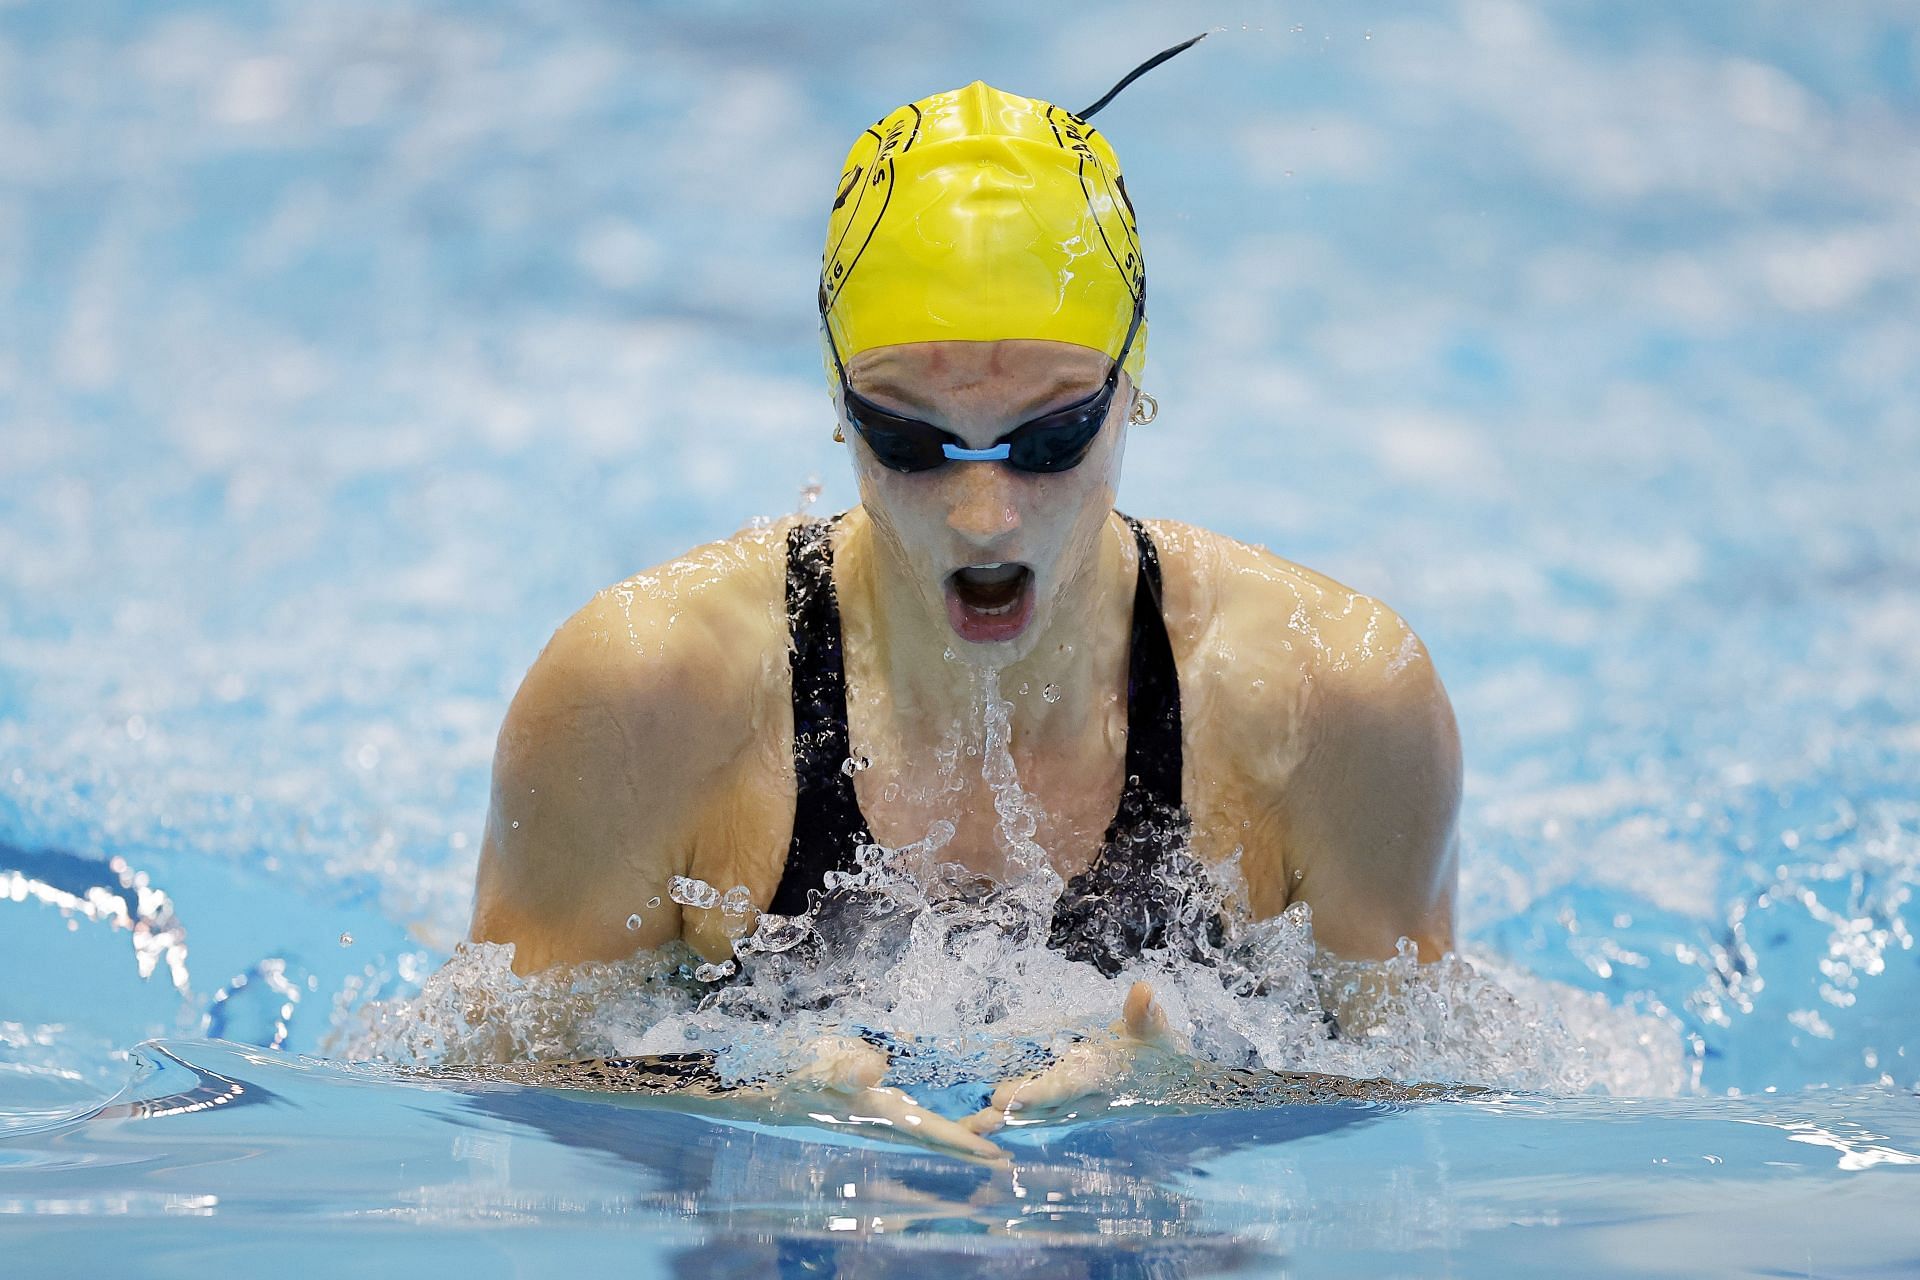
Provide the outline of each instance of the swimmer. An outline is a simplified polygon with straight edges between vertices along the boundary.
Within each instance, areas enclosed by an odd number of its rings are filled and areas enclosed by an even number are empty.
[[[1042,810],[1033,839],[1066,883],[1050,944],[1110,975],[1143,949],[1179,945],[1158,869],[1170,859],[1238,860],[1246,912],[1257,920],[1309,903],[1317,945],[1347,960],[1384,960],[1405,937],[1427,962],[1451,949],[1460,758],[1454,718],[1428,652],[1387,605],[1258,547],[1178,521],[1129,519],[1114,506],[1126,436],[1158,411],[1139,383],[1149,332],[1144,256],[1114,149],[1085,115],[976,83],[899,107],[854,143],[833,196],[819,288],[823,368],[861,501],[832,520],[791,519],[700,548],[603,591],[559,629],[524,679],[499,735],[471,938],[514,945],[516,970],[621,958],[680,939],[716,964],[734,956],[724,913],[671,901],[673,876],[747,888],[757,911],[798,914],[862,843],[902,847],[951,822],[942,858],[988,878],[1011,873],[988,780],[954,764],[957,727],[978,723],[983,673],[995,672],[1020,785]],[[836,1092],[930,1140],[985,1156],[1008,1111],[1055,1105],[1180,1042],[1146,984],[1134,984],[1109,1037],[1088,1041],[1037,1076],[1005,1082],[981,1114],[955,1124],[880,1086],[885,1054],[858,1039],[824,1044],[793,1087]]]

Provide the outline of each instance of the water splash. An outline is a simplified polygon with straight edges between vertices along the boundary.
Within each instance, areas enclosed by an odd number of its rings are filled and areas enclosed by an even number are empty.
[[[1037,896],[1045,895],[1048,907],[1058,898],[1062,882],[1052,868],[1047,852],[1033,839],[1045,815],[1037,799],[1022,787],[1012,753],[1011,702],[1001,696],[998,669],[988,668],[981,678],[981,701],[984,735],[981,754],[981,776],[990,789],[997,819],[995,837],[1006,864],[1005,879]]]
[[[266,957],[246,971],[237,975],[212,997],[205,1019],[206,1033],[219,1039],[279,1049],[287,1044],[294,1016],[305,994],[303,967],[280,956]]]
[[[415,999],[369,1004],[337,1032],[334,1052],[419,1066],[528,1062],[706,1051],[727,1085],[774,1082],[808,1060],[808,1044],[825,1035],[861,1035],[891,1053],[891,1083],[936,1089],[1015,1076],[1043,1066],[1079,1038],[1104,1032],[1133,980],[1150,981],[1173,1023],[1191,1039],[1196,1065],[1575,1092],[1675,1093],[1687,1079],[1680,1037],[1666,1020],[1518,975],[1500,975],[1456,955],[1423,966],[1409,943],[1383,965],[1342,963],[1318,951],[1304,904],[1270,920],[1230,919],[1224,932],[1202,927],[1235,896],[1236,866],[1207,870],[1190,858],[1165,858],[1154,870],[1186,919],[1174,945],[1144,953],[1108,977],[1049,946],[1049,927],[1065,885],[1035,837],[1045,813],[1021,784],[1012,751],[1011,704],[1000,695],[997,671],[984,671],[972,740],[950,753],[951,769],[975,760],[992,796],[1004,875],[990,879],[942,856],[955,835],[952,822],[935,821],[922,839],[897,847],[865,845],[800,915],[753,914],[747,888],[675,876],[668,896],[685,907],[722,910],[735,959],[713,963],[678,944],[625,961],[514,975],[511,946],[465,944]]]
[[[30,899],[130,934],[139,978],[147,979],[163,968],[175,989],[184,997],[191,997],[186,930],[176,917],[170,896],[152,884],[147,872],[135,869],[119,855],[103,861],[55,851],[30,852],[0,844],[0,898],[22,903]]]

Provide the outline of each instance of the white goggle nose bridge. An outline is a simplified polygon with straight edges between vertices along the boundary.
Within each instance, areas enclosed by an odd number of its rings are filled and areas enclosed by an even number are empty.
[[[1003,441],[986,449],[971,449],[949,442],[943,442],[942,447],[943,454],[948,460],[963,461],[998,461],[1005,460],[1010,457],[1011,446],[1009,442]]]

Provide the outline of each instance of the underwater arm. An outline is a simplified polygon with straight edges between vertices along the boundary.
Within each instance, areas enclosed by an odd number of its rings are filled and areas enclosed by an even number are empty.
[[[1149,983],[1138,981],[1132,983],[1118,1019],[1104,1035],[1091,1036],[1066,1050],[1056,1062],[1041,1071],[1002,1082],[983,1108],[959,1123],[975,1133],[990,1133],[1014,1119],[1036,1121],[1104,1090],[1128,1074],[1152,1063],[1191,1052],[1191,1044],[1172,1028]]]
[[[835,1114],[840,1123],[882,1126],[897,1137],[988,1161],[1003,1162],[1008,1158],[1003,1150],[980,1135],[973,1123],[950,1120],[925,1108],[900,1089],[879,1084],[889,1067],[886,1053],[853,1037],[829,1036],[808,1045],[809,1060],[782,1083],[773,1095],[777,1105],[815,1117],[822,1106]]]

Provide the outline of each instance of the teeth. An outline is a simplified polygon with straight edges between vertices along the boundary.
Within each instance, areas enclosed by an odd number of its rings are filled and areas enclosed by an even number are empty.
[[[954,574],[951,589],[957,592],[960,604],[979,616],[1004,617],[1016,613],[1022,602],[1023,583],[1031,578],[1031,572],[1016,562],[985,562],[966,566]]]

